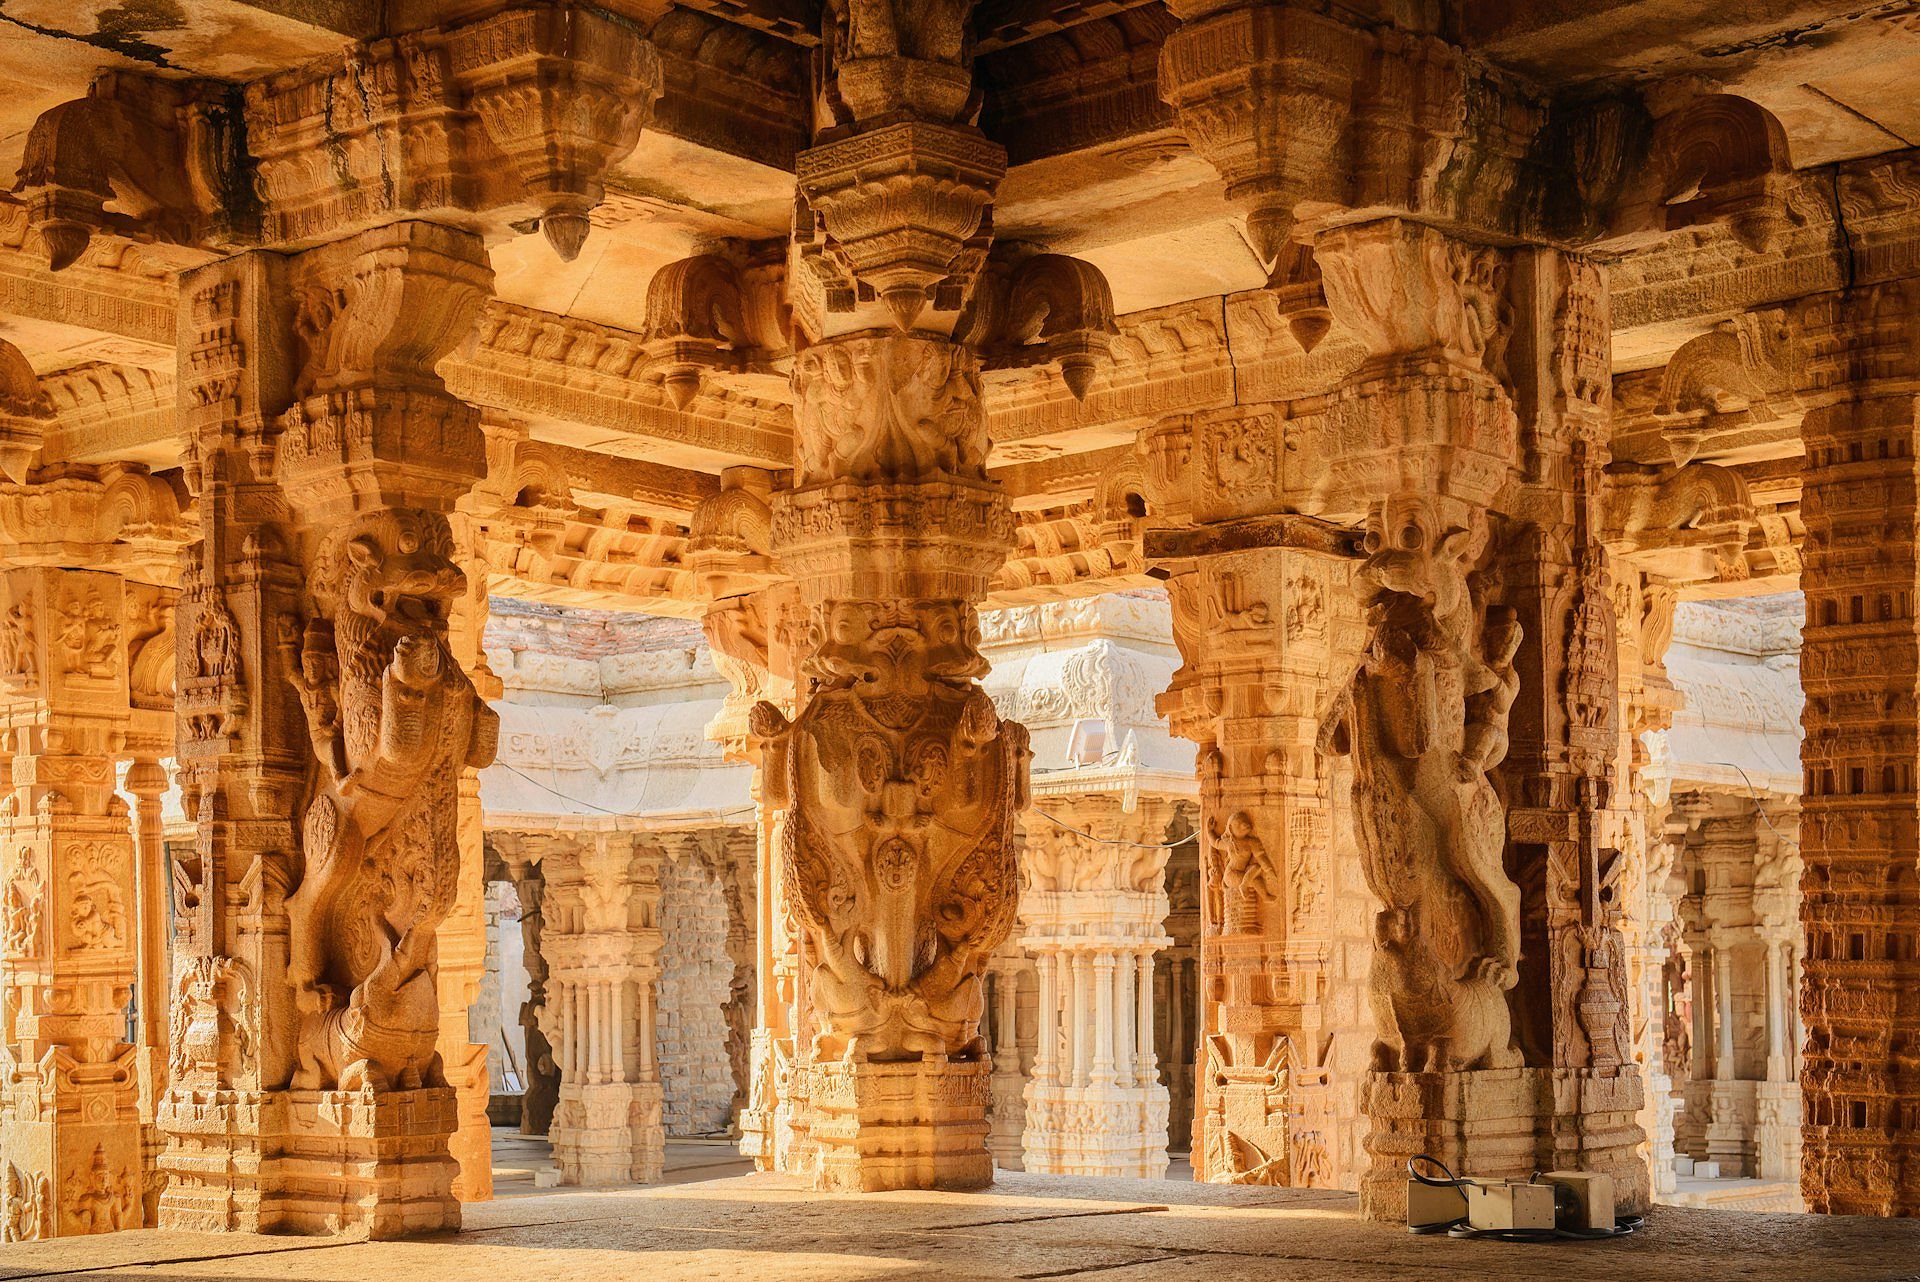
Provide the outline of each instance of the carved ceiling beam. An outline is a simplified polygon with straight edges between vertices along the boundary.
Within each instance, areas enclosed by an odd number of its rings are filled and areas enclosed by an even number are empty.
[[[1000,463],[989,460],[989,475],[1000,483],[1015,511],[1079,504],[1091,499],[1107,473],[1113,469],[1128,464],[1134,454],[1134,446],[1129,443],[1090,451]]]
[[[495,302],[482,312],[475,348],[445,360],[440,369],[450,388],[464,400],[530,424],[537,435],[547,436],[555,425],[572,425],[569,443],[651,454],[657,461],[707,470],[735,464],[785,468],[792,458],[790,417],[785,406],[706,385],[684,412],[674,409],[660,374],[645,376],[645,339],[634,332]]]
[[[611,513],[583,513],[580,520],[569,520],[548,551],[490,529],[480,542],[491,591],[502,596],[578,608],[625,610],[681,618],[698,618],[703,608],[685,564],[686,530],[675,524]]]
[[[179,463],[182,437],[173,375],[131,365],[97,363],[78,366],[43,375],[39,381],[52,406],[54,417],[47,425],[42,458],[47,462],[94,464],[132,460],[159,472]]]
[[[802,0],[674,0],[679,7],[692,10],[807,48],[817,47],[821,42],[817,27],[818,16],[813,7]]]
[[[1102,145],[1121,149],[1145,170],[1187,147],[1172,131],[1174,115],[1158,94],[1157,73],[1162,41],[1177,25],[1161,4],[1091,5],[1058,11],[1063,20],[1086,14],[1076,26],[1007,46],[981,47],[975,73],[987,95],[982,124],[1007,150],[1010,165],[1016,166]]]
[[[984,0],[976,10],[972,23],[976,52],[983,54],[1014,46],[1091,22],[1151,6],[1158,8],[1160,0],[1082,0],[1062,5],[1054,0]]]
[[[163,586],[178,584],[180,551],[198,532],[176,489],[139,466],[114,464],[99,468],[56,465],[35,470],[27,483],[0,483],[0,545],[7,565],[106,570],[133,581]]]
[[[1625,253],[1609,262],[1617,361],[1629,369],[1657,363],[1712,324],[1817,294],[1877,283],[1907,275],[1920,251],[1920,151],[1909,150],[1792,173],[1777,182],[1787,217],[1769,249],[1755,249],[1724,228],[1711,227]]]
[[[247,90],[248,145],[257,163],[266,239],[275,244],[334,237],[396,217],[439,217],[504,234],[512,223],[536,223],[563,260],[576,257],[589,230],[588,214],[602,199],[604,172],[635,146],[661,88],[660,61],[633,25],[590,7],[543,5],[491,14],[476,21],[373,41],[254,83]]]
[[[1253,246],[1268,264],[1279,266],[1288,241],[1327,226],[1389,215],[1416,218],[1472,238],[1517,239],[1570,248],[1644,241],[1683,229],[1721,224],[1755,250],[1773,247],[1789,225],[1784,200],[1792,169],[1780,123],[1752,101],[1729,95],[1698,96],[1657,117],[1633,94],[1556,101],[1430,31],[1369,24],[1292,0],[1173,0],[1169,7],[1184,21],[1163,45],[1159,83],[1189,141],[1222,174],[1230,201],[1245,213]]]
[[[56,275],[46,265],[50,249],[43,235],[29,224],[25,206],[0,199],[0,315],[33,322],[37,332],[86,358],[133,364],[170,372],[174,364],[173,350],[178,337],[177,285],[173,273],[179,265],[165,250],[104,238],[92,242],[76,263]]]
[[[720,482],[711,476],[529,439],[526,426],[496,419],[482,424],[487,454],[487,476],[459,501],[459,509],[482,524],[496,541],[519,541],[551,557],[570,523],[579,521],[585,511],[640,515],[651,519],[682,523],[704,502],[720,493]]]
[[[241,95],[229,85],[105,72],[84,97],[43,113],[29,137],[19,190],[55,271],[72,264],[96,233],[219,250],[256,242],[299,247],[351,235],[396,220],[430,218],[501,237],[537,224],[563,260],[579,254],[608,169],[633,149],[663,85],[659,60],[634,24],[595,7],[550,2],[498,11],[464,22],[356,43],[333,55],[254,80]]]
[[[687,6],[676,6],[651,26],[647,39],[659,55],[664,86],[647,131],[790,173],[810,136],[809,51],[798,44]]]

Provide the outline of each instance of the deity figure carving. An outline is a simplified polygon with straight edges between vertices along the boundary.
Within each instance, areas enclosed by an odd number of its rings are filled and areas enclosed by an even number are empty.
[[[1214,823],[1212,834],[1214,880],[1221,888],[1222,929],[1229,934],[1259,933],[1262,914],[1280,899],[1279,881],[1271,854],[1257,832],[1252,815],[1240,809],[1227,817],[1224,826]]]
[[[32,687],[37,680],[36,642],[30,601],[23,598],[9,603],[0,615],[0,678],[18,687]]]
[[[55,636],[63,656],[61,667],[64,674],[109,681],[115,676],[120,635],[120,622],[96,589],[69,595],[63,602]]]
[[[14,957],[31,956],[39,940],[43,897],[43,884],[40,872],[29,851],[23,850],[17,866],[5,885],[4,896],[0,898],[0,949]]]
[[[420,510],[396,509],[359,516],[321,545],[311,582],[315,606],[296,654],[288,653],[319,767],[303,826],[305,874],[287,903],[291,927],[288,972],[301,1013],[296,1087],[304,1089],[404,1089],[439,1083],[436,928],[453,907],[457,886],[457,786],[463,767],[482,768],[493,759],[499,724],[448,648],[447,613],[465,587],[445,518]],[[281,645],[295,648],[289,626]]]
[[[44,1173],[36,1175],[9,1162],[6,1167],[4,1183],[0,1183],[0,1242],[15,1242],[35,1240],[47,1235],[52,1226],[54,1208],[50,1178]]]
[[[817,684],[804,710],[791,722],[769,702],[755,705],[750,725],[765,746],[769,801],[790,811],[780,840],[791,909],[819,951],[814,994],[826,1024],[815,1044],[820,1057],[870,1061],[911,1060],[928,1054],[975,1058],[986,1049],[977,1035],[985,960],[1011,931],[1018,902],[1013,819],[1027,804],[1025,727],[1002,720],[975,680],[988,670],[978,648],[978,618],[963,601],[831,601],[815,609],[806,675]]]
[[[794,381],[801,397],[795,409],[798,458],[796,485],[830,480],[913,482],[944,475],[978,476],[983,473],[987,449],[985,418],[980,409],[980,375],[971,353],[961,346],[901,335],[859,343],[822,344],[806,350],[797,360]]]
[[[65,848],[68,866],[69,933],[75,949],[89,948],[110,949],[119,947],[126,937],[126,917],[122,891],[108,870],[108,859],[100,849],[76,843]]]
[[[1471,529],[1442,521],[1430,501],[1404,497],[1377,508],[1365,539],[1366,560],[1358,571],[1371,634],[1359,668],[1325,726],[1325,747],[1353,757],[1355,813],[1369,887],[1386,904],[1376,919],[1371,993],[1377,1032],[1373,1061],[1377,1071],[1446,1071],[1519,1065],[1505,993],[1518,982],[1520,892],[1504,871],[1505,814],[1486,772],[1505,757],[1507,715],[1517,687],[1513,660],[1521,639],[1519,622],[1504,611],[1481,626],[1466,575],[1483,540]]]

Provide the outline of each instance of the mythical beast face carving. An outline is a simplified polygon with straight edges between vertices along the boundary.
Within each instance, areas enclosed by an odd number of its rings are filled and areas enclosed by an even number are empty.
[[[1013,817],[1025,804],[1025,727],[1002,720],[972,678],[983,672],[976,617],[962,602],[839,602],[823,607],[814,624],[815,653],[807,668],[823,685],[791,724],[770,703],[755,705],[751,727],[768,747],[767,772],[775,804],[789,807],[782,852],[793,909],[822,954],[814,984],[824,1024],[816,1043],[824,1055],[880,1060],[977,1053],[984,960],[1011,930],[1017,898],[1017,871],[1012,842]]]

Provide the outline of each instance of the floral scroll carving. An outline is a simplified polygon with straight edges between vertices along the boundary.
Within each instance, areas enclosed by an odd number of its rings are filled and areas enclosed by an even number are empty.
[[[281,642],[289,654],[319,766],[315,795],[304,820],[305,876],[287,902],[291,928],[289,969],[301,1014],[296,1085],[308,1089],[408,1088],[441,1083],[435,930],[453,907],[459,858],[455,829],[459,772],[492,761],[498,722],[448,648],[446,617],[464,588],[445,518],[416,509],[392,509],[354,518],[322,544],[311,585],[317,608],[296,644],[290,627]]]

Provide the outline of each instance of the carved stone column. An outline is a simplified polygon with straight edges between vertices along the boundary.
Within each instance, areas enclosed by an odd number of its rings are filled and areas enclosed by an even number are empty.
[[[539,842],[544,883],[542,948],[547,966],[545,1013],[542,1026],[560,1070],[558,1097],[548,1133],[563,1182],[570,1184],[653,1182],[661,1177],[665,1152],[660,1074],[655,1052],[661,850],[657,844],[625,833],[593,833],[574,838],[552,837]]]
[[[1511,256],[1512,340],[1486,363],[1512,387],[1521,445],[1521,476],[1502,501],[1489,577],[1490,603],[1518,624],[1506,756],[1495,772],[1506,815],[1506,868],[1521,892],[1522,960],[1511,999],[1518,1044],[1530,1069],[1541,1069],[1536,1162],[1611,1174],[1620,1206],[1640,1211],[1649,1203],[1649,1177],[1638,1118],[1645,1100],[1641,1065],[1635,1057],[1624,921],[1636,872],[1629,760],[1622,770],[1620,669],[1606,483],[1611,427],[1611,314],[1604,273],[1593,260],[1534,248]]]
[[[717,667],[730,681],[729,697],[706,731],[729,759],[753,762],[754,831],[753,1010],[747,1051],[749,1083],[738,1119],[744,1153],[763,1171],[799,1173],[812,1171],[803,1067],[809,1052],[801,1010],[808,997],[798,979],[800,939],[787,907],[778,835],[785,813],[769,800],[758,741],[749,732],[749,712],[756,703],[766,699],[788,716],[794,711],[799,644],[797,590],[776,573],[772,559],[771,475],[759,469],[740,467],[723,472],[721,493],[697,508],[690,524],[687,561],[699,591],[709,602],[702,625]]]
[[[1017,892],[1012,823],[1027,799],[1024,728],[1001,720],[976,680],[986,672],[974,606],[1012,542],[1012,519],[999,489],[985,479],[985,420],[974,357],[966,348],[930,335],[864,331],[816,343],[795,363],[797,486],[774,499],[774,548],[779,567],[797,581],[808,619],[805,695],[792,721],[770,702],[755,705],[752,726],[763,742],[766,800],[786,811],[780,856],[789,905],[810,950],[803,960],[814,998],[814,1063],[808,1078],[821,1185],[829,1188],[980,1187],[992,1179],[985,1142],[990,1065],[980,1034],[983,968],[1013,925]]]
[[[1807,609],[1801,668],[1806,695],[1801,836],[1806,943],[1801,1000],[1805,1029],[1802,1191],[1810,1211],[1880,1215],[1920,1213],[1920,1020],[1920,880],[1913,872],[1920,831],[1915,805],[1917,745],[1914,691],[1920,656],[1915,620],[1916,414],[1913,390],[1920,366],[1920,278],[1873,283],[1807,304],[1803,317],[1817,390],[1802,425],[1807,461],[1802,509],[1807,529],[1802,581]]]
[[[1475,1175],[1525,1174],[1541,1161],[1610,1171],[1628,1207],[1645,1204],[1645,1173],[1637,1155],[1640,1090],[1626,1026],[1625,976],[1611,889],[1617,861],[1605,827],[1615,743],[1613,617],[1598,510],[1609,375],[1605,294],[1596,266],[1544,251],[1501,252],[1458,243],[1435,231],[1389,220],[1323,232],[1314,247],[1335,321],[1352,327],[1371,355],[1334,393],[1328,412],[1331,494],[1365,504],[1365,557],[1354,578],[1367,613],[1368,644],[1340,714],[1328,720],[1329,746],[1353,756],[1355,816],[1369,885],[1386,907],[1376,919],[1372,977],[1376,1061],[1365,1092],[1373,1165],[1361,1185],[1366,1212],[1390,1220],[1404,1213],[1405,1159],[1423,1150]],[[1517,1038],[1508,995],[1516,990],[1522,1033],[1535,1029],[1534,1000],[1552,1004],[1551,1037]],[[1522,912],[1523,882],[1538,906]]]
[[[1340,1187],[1353,1177],[1346,1158],[1359,1136],[1353,1129],[1352,1079],[1326,1060],[1338,970],[1332,781],[1315,744],[1335,688],[1336,656],[1355,648],[1357,627],[1340,543],[1308,521],[1298,533],[1303,546],[1259,546],[1194,556],[1169,585],[1184,664],[1160,702],[1176,733],[1196,741],[1201,788],[1200,1056],[1193,1150],[1196,1176],[1212,1182]],[[1273,417],[1250,414],[1208,424],[1191,444],[1223,465],[1196,469],[1203,481],[1216,481],[1216,502],[1273,488],[1228,466],[1250,458],[1253,472],[1279,463],[1256,444],[1281,430]]]
[[[537,861],[508,857],[514,889],[521,906],[522,953],[528,980],[528,995],[518,1015],[524,1038],[526,1084],[522,1098],[520,1134],[547,1135],[558,1094],[560,1073],[540,1018],[547,1001],[548,966],[544,951],[544,880]]]
[[[1044,808],[1055,820],[1032,814],[1021,859],[1023,947],[1040,968],[1090,958],[1094,990],[1075,1005],[1055,986],[1042,985],[1041,1027],[1084,1028],[1092,1038],[1088,1081],[1067,1080],[1055,1070],[1043,1075],[1038,1062],[1025,1090],[1024,1169],[1036,1173],[1161,1178],[1166,1174],[1168,1093],[1148,1065],[1152,1042],[1151,972],[1154,953],[1172,942],[1162,931],[1168,907],[1163,876],[1170,851],[1161,846],[1179,805],[1171,798],[1142,797],[1130,811],[1118,795],[1047,796]]]
[[[130,815],[115,791],[114,759],[125,746],[129,715],[128,586],[115,574],[34,566],[0,573],[0,744],[7,769],[0,804],[0,956],[5,960],[0,1012],[0,1237],[8,1241],[138,1228],[145,1224],[137,1047],[125,1043],[125,1009],[137,971],[139,915]]]
[[[177,981],[174,1079],[163,1114],[170,1177],[161,1222],[179,1227],[326,1232],[357,1225],[377,1237],[458,1226],[449,1143],[459,1112],[438,1047],[442,1019],[436,931],[462,901],[461,774],[491,761],[496,722],[452,650],[447,621],[466,588],[446,513],[484,471],[477,412],[447,394],[433,368],[472,325],[490,281],[479,237],[436,224],[398,222],[288,258],[249,253],[196,270],[182,284],[181,383],[204,537],[184,574],[178,680],[183,792],[200,826],[193,857],[176,872]]]
[[[491,1127],[487,1114],[490,1092],[489,1045],[471,1037],[469,1013],[480,994],[487,953],[484,815],[480,803],[478,770],[466,765],[458,778],[456,836],[459,859],[455,903],[437,932],[438,976],[441,1036],[439,1047],[445,1077],[456,1093],[459,1121],[449,1147],[459,1166],[453,1193],[462,1202],[488,1200],[492,1197]],[[485,562],[474,547],[475,533],[468,518],[459,514],[449,519],[457,551],[456,562],[465,577],[465,589],[456,596],[449,614],[448,645],[481,700],[497,700],[503,691],[500,680],[489,668],[482,648],[487,618],[488,584]]]

